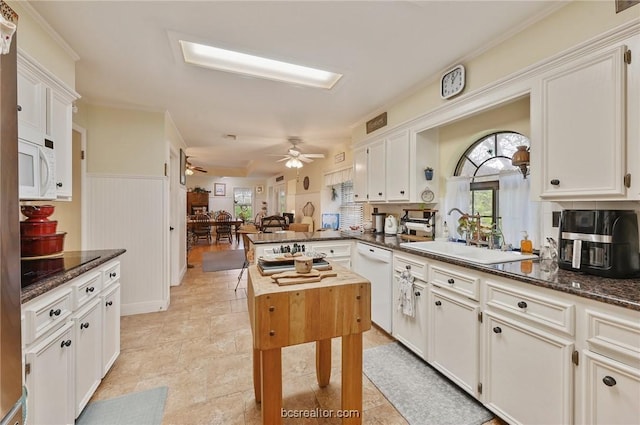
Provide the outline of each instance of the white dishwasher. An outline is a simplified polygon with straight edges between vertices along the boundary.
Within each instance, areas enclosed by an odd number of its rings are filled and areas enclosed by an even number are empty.
[[[364,277],[371,282],[371,320],[388,333],[392,333],[392,278],[393,266],[392,261],[393,255],[392,251],[364,243],[358,242],[353,267],[354,272]]]

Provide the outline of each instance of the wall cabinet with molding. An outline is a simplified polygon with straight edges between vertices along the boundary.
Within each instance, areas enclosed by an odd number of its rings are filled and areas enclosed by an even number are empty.
[[[19,51],[18,56],[17,81],[18,105],[18,137],[39,145],[43,145],[45,139],[52,140],[56,159],[55,170],[56,195],[59,200],[70,200],[72,195],[72,118],[73,102],[80,97],[76,92],[39,64]]]
[[[386,198],[386,177],[385,140],[382,139],[358,148],[354,150],[354,201],[384,201]]]

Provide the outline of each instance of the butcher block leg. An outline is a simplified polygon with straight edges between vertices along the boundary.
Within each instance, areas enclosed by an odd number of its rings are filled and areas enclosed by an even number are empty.
[[[256,403],[261,403],[261,357],[260,350],[253,348],[253,377],[254,391]]]
[[[343,411],[357,411],[358,414],[345,415],[348,417],[343,417],[342,425],[360,425],[362,422],[362,394],[363,388],[362,379],[362,356],[363,350],[362,333],[342,336],[342,407]]]
[[[329,384],[331,375],[331,365],[332,361],[331,356],[331,339],[325,339],[316,341],[316,369],[317,381],[320,388],[325,387]]]
[[[261,351],[261,357],[262,387],[261,391],[262,399],[262,420],[263,424],[268,424],[279,425],[282,421],[281,409],[282,405],[282,377],[281,348],[275,348]]]

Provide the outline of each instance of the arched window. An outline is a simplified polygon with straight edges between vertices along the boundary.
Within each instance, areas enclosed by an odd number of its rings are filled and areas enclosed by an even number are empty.
[[[518,168],[511,164],[511,158],[516,151],[518,146],[531,146],[528,138],[520,133],[508,131],[502,131],[486,135],[471,144],[458,161],[454,175],[471,177],[471,196],[469,210],[473,215],[480,213],[482,224],[488,226],[496,222],[499,215],[498,210],[499,189],[498,174],[504,170],[514,170]]]

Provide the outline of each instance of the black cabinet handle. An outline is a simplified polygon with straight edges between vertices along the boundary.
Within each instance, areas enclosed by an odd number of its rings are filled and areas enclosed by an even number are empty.
[[[378,195],[381,196],[382,196],[382,192],[378,192]]]
[[[84,322],[86,323],[81,323],[80,327],[81,331],[82,329],[86,329],[89,328],[89,322]]]
[[[62,182],[58,182],[57,184],[56,182],[56,186],[57,188],[61,188],[63,187],[63,183]]]
[[[451,278],[446,281],[450,284],[454,284],[455,282],[456,281],[452,278]]]
[[[403,191],[402,189],[400,192],[401,195],[404,195],[405,193],[404,189]]]
[[[354,194],[355,199],[356,198],[360,196],[358,194]]]
[[[608,386],[611,387],[615,386],[617,382],[616,381],[613,377],[609,376],[605,376],[603,379],[603,383]]]
[[[416,296],[421,296],[421,293],[418,291],[417,291],[413,294]]]
[[[116,277],[118,275],[114,272],[110,273],[109,272],[109,277],[112,278]]]
[[[67,341],[62,341],[60,346],[62,347],[60,348],[69,347],[71,345],[72,341],[70,340],[65,340]]]
[[[406,270],[411,270],[411,266],[410,265],[406,265]]]
[[[21,105],[17,105],[17,109],[19,112],[23,110],[22,109]]]
[[[330,253],[333,254],[334,252],[334,250],[332,249],[330,249]]]
[[[551,185],[558,186],[560,183],[561,182],[557,179],[552,179],[550,182]]]
[[[113,302],[111,301],[107,301],[105,305],[108,307],[108,306],[112,306]]]
[[[51,309],[49,314],[51,318],[52,317],[55,316],[59,316],[61,314],[61,310],[59,309],[53,310],[55,309]]]
[[[500,327],[494,327],[493,330],[494,333],[499,334],[503,331],[502,330]]]
[[[441,301],[435,301],[435,305],[437,306],[441,306],[442,302],[441,304]]]
[[[521,302],[518,302],[517,306],[522,309],[528,308],[527,307],[527,303],[523,301],[519,301]]]
[[[94,292],[95,288],[93,287],[87,287],[86,289],[86,293],[90,293]]]

